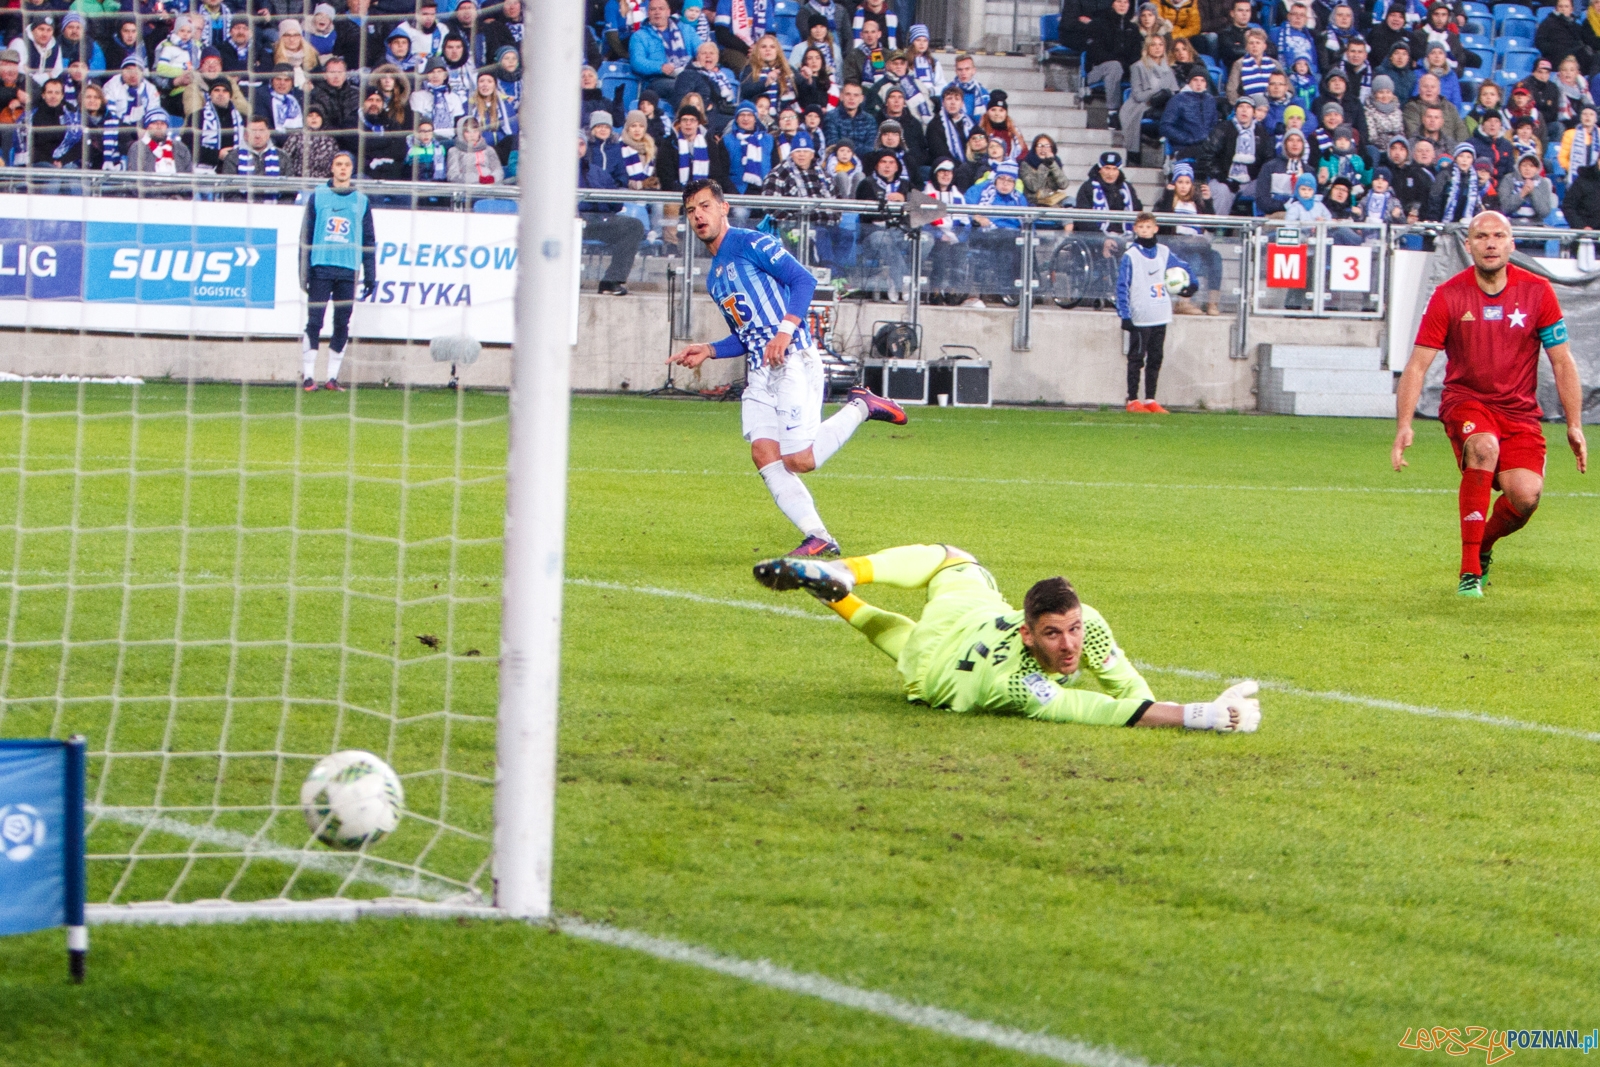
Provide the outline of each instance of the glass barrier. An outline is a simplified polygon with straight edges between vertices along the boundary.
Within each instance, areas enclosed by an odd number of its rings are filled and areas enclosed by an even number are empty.
[[[1384,313],[1387,270],[1386,228],[1382,225],[1344,221],[1293,222],[1269,220],[1250,238],[1253,250],[1252,313],[1270,315],[1377,318]]]

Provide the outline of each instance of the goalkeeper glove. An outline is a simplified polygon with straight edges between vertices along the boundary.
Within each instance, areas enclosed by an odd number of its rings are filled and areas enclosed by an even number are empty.
[[[1260,688],[1255,680],[1246,680],[1226,690],[1211,702],[1183,705],[1183,719],[1185,728],[1214,730],[1220,732],[1254,732],[1258,729],[1261,717],[1259,700],[1253,698]]]

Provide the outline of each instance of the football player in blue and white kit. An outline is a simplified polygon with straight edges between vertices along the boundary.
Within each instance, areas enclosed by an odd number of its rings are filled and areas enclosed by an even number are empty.
[[[876,420],[902,426],[907,420],[902,407],[861,387],[852,388],[846,403],[829,420],[820,420],[826,383],[820,355],[804,321],[816,280],[773,236],[728,225],[729,207],[717,182],[705,178],[688,184],[683,193],[686,222],[713,256],[706,287],[733,332],[716,344],[691,343],[668,360],[692,369],[709,359],[745,355],[749,366],[742,407],[742,426],[753,460],[779,509],[806,535],[790,556],[838,557],[840,548],[822,521],[808,490],[797,475],[820,468],[865,420]]]

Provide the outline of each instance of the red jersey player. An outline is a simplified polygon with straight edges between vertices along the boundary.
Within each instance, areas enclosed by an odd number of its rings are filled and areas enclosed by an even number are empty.
[[[1475,265],[1438,286],[1429,300],[1411,356],[1397,387],[1397,433],[1390,458],[1396,471],[1407,465],[1403,453],[1413,442],[1412,418],[1430,365],[1440,350],[1446,351],[1446,373],[1439,415],[1463,472],[1458,496],[1462,550],[1458,594],[1480,598],[1495,542],[1525,525],[1540,501],[1546,451],[1536,390],[1539,348],[1547,352],[1567,424],[1567,438],[1580,473],[1587,471],[1586,442],[1581,426],[1581,385],[1559,304],[1549,281],[1508,263],[1513,247],[1510,221],[1498,212],[1482,212],[1468,226],[1467,247]],[[1502,490],[1490,513],[1491,489]]]

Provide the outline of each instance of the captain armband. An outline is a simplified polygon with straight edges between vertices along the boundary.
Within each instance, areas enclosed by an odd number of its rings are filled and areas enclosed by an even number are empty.
[[[1569,342],[1569,337],[1564,318],[1546,327],[1542,328],[1538,331],[1541,344],[1547,349]]]

